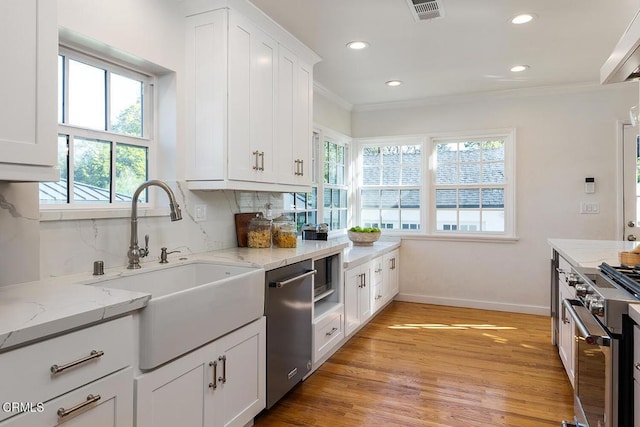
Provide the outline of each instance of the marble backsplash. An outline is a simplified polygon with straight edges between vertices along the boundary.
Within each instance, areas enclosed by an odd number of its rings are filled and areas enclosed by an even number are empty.
[[[92,271],[94,261],[102,259],[106,268],[125,266],[130,236],[130,219],[123,218],[39,221],[38,184],[18,184],[0,183],[0,285],[19,283],[45,278]],[[183,221],[170,222],[168,215],[146,217],[141,209],[138,221],[138,237],[140,242],[144,242],[144,234],[150,234],[150,255],[143,259],[141,263],[158,262],[161,247],[167,247],[169,251],[178,250],[186,254],[236,247],[234,214],[240,212],[265,211],[265,205],[270,204],[274,214],[282,210],[283,196],[277,193],[226,191],[188,191],[184,182],[170,182],[183,214]],[[195,207],[199,205],[205,205],[207,210],[206,221],[195,221]],[[162,191],[151,186],[150,191]],[[163,208],[165,202],[161,201],[158,207]]]

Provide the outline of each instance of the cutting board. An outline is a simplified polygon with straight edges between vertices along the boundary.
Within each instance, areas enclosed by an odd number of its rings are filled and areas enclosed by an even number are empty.
[[[250,213],[239,213],[235,214],[235,223],[238,247],[247,247],[247,238],[248,224],[251,219],[257,216],[262,214],[258,212],[252,212]]]

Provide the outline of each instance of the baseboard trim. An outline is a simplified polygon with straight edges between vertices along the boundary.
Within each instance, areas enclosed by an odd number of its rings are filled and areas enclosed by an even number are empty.
[[[396,301],[412,302],[417,303],[440,305],[459,307],[480,309],[509,312],[549,316],[549,307],[543,306],[524,305],[474,300],[451,298],[433,296],[399,293],[395,298]]]

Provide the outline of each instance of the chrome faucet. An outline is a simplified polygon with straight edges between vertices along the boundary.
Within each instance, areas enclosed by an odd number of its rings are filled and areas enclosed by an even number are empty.
[[[141,250],[138,245],[137,226],[137,204],[140,193],[146,188],[150,186],[157,186],[163,189],[167,194],[169,198],[169,206],[171,211],[170,216],[171,221],[181,220],[182,218],[181,212],[177,203],[173,192],[165,182],[158,180],[150,180],[141,184],[136,190],[133,195],[132,201],[131,218],[131,225],[130,246],[127,254],[128,258],[128,269],[137,269],[141,268],[139,261],[141,257],[143,257],[147,255],[148,250],[143,249]]]

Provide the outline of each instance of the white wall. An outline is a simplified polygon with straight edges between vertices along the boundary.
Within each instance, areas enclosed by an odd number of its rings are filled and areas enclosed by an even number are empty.
[[[626,120],[630,106],[638,102],[637,86],[634,82],[604,87],[576,87],[553,90],[545,89],[515,93],[460,97],[433,105],[353,112],[352,133],[353,138],[364,137],[503,128],[516,128],[517,135],[516,168],[516,222],[519,241],[515,243],[492,243],[448,242],[429,240],[404,240],[401,249],[401,298],[408,300],[539,313],[546,313],[549,299],[549,264],[550,252],[546,238],[616,239],[616,120]],[[596,201],[600,203],[600,215],[580,215],[580,201]],[[584,177],[596,177],[596,194],[584,194]]]
[[[351,136],[351,111],[350,106],[341,105],[337,102],[326,95],[326,92],[322,93],[315,90],[314,95],[313,110],[314,124],[322,126],[336,131],[348,136]]]

